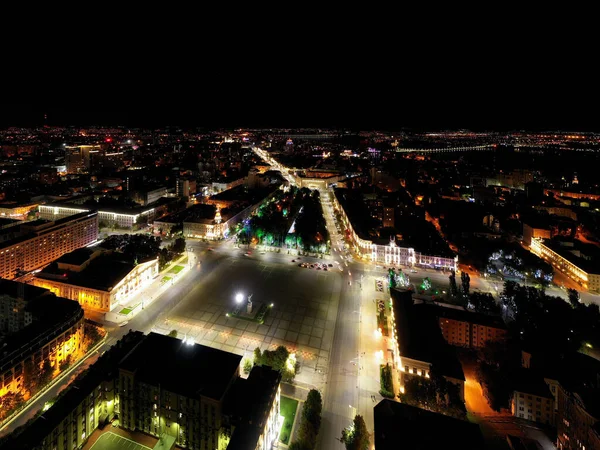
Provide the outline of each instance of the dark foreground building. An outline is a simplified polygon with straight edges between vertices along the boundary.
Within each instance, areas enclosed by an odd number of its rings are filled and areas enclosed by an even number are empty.
[[[374,407],[374,442],[376,450],[395,450],[399,449],[424,450],[454,449],[469,450],[482,450],[484,446],[484,440],[478,425],[390,400],[384,399]]]
[[[119,426],[127,430],[143,432],[182,448],[197,449],[235,449],[264,450],[269,449],[279,430],[280,373],[268,367],[254,367],[247,380],[239,377],[241,356],[197,344],[189,345],[178,339],[154,333],[145,336],[140,332],[130,332],[100,358],[88,371],[83,373],[47,412],[0,444],[0,449],[69,450],[82,447],[95,429],[117,419]]]

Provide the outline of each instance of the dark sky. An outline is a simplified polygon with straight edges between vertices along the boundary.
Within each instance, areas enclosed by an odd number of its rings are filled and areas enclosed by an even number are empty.
[[[93,78],[96,72],[104,77],[107,72],[91,70],[56,83],[46,83],[44,95],[30,101],[0,103],[0,126],[41,124],[45,112],[51,125],[93,125],[157,126],[168,125],[218,127],[338,127],[397,130],[401,128],[436,129],[511,130],[515,129],[600,131],[600,121],[597,113],[600,96],[590,60],[576,62],[576,54],[563,59],[564,50],[548,45],[543,55],[538,48],[517,47],[520,53],[504,53],[500,48],[468,49],[461,46],[423,51],[417,55],[407,54],[399,43],[397,48],[385,47],[383,54],[363,52],[359,55],[296,55],[271,61],[268,57],[234,60],[224,66],[214,62],[196,67],[170,66],[159,75],[137,74],[124,80],[118,77]]]

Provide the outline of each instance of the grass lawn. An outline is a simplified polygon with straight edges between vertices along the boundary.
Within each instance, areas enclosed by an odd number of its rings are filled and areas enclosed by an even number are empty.
[[[285,419],[282,426],[279,438],[280,442],[288,445],[290,440],[293,425],[298,406],[298,401],[281,395],[280,400],[280,413]]]
[[[131,313],[132,309],[128,308],[124,308],[118,313],[124,315],[129,315],[127,314]]]
[[[184,266],[178,265],[169,270],[169,273],[177,274],[183,270],[184,268]]]
[[[167,282],[171,280],[171,277],[166,276],[162,278],[161,283],[163,283]]]

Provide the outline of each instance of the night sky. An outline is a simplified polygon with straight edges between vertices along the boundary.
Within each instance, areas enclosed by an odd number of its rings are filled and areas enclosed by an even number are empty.
[[[600,131],[600,121],[596,112],[598,101],[598,83],[585,72],[533,62],[528,65],[490,59],[485,65],[477,64],[477,70],[470,69],[466,62],[448,64],[437,60],[421,66],[420,61],[393,65],[382,62],[371,64],[366,61],[336,61],[324,66],[277,66],[265,72],[241,71],[195,79],[187,77],[174,83],[170,80],[155,85],[155,90],[130,89],[125,96],[124,91],[66,90],[60,99],[31,103],[0,104],[0,126],[43,124],[43,115],[47,112],[49,125],[114,125],[158,127],[168,125],[190,127],[343,127],[353,129],[397,130],[407,128],[428,130],[447,129],[498,130],[567,130]]]

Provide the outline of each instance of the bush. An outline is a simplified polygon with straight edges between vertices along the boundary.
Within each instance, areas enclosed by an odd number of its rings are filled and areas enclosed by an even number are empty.
[[[395,396],[393,386],[393,380],[392,369],[389,363],[380,367],[380,380],[381,388],[380,393],[383,397],[390,398],[394,398]]]
[[[252,361],[249,359],[245,359],[243,366],[243,370],[245,374],[249,374],[252,369],[253,365]]]
[[[395,397],[394,393],[391,392],[383,389],[380,389],[379,393],[382,397],[392,399],[396,398]]]

